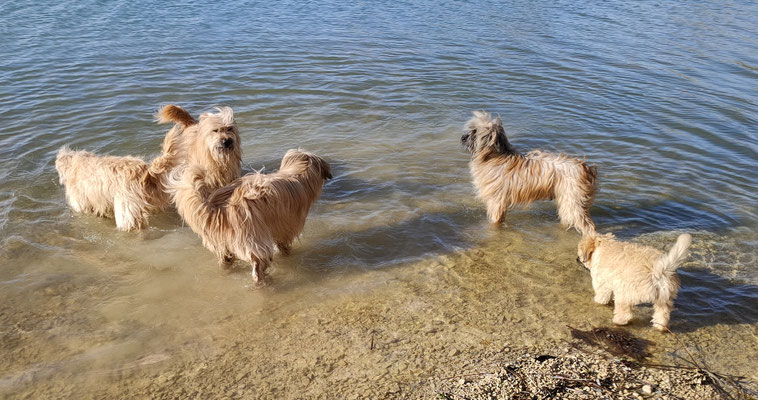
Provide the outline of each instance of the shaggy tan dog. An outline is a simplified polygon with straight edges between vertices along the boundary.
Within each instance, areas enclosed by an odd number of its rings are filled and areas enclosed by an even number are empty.
[[[690,234],[681,234],[667,254],[651,247],[617,241],[612,234],[583,237],[579,244],[577,261],[590,270],[595,293],[594,302],[601,304],[608,304],[613,296],[614,304],[614,312],[613,323],[625,326],[632,318],[632,309],[634,305],[649,302],[653,303],[654,311],[652,322],[655,329],[662,330],[667,329],[674,300],[678,294],[679,282],[676,271],[688,256],[691,239]]]
[[[56,160],[60,183],[65,186],[67,202],[75,212],[91,213],[100,216],[114,216],[118,230],[128,231],[147,227],[149,214],[165,209],[169,203],[169,197],[165,190],[165,181],[169,172],[185,159],[204,166],[209,171],[208,178],[210,186],[220,187],[239,177],[241,157],[239,139],[231,108],[220,108],[218,113],[201,114],[199,123],[183,109],[173,104],[162,108],[157,115],[160,123],[174,122],[175,126],[170,129],[164,140],[162,153],[149,164],[137,157],[99,156],[87,151],[73,151],[65,146],[59,150]]]
[[[330,166],[325,160],[307,152],[292,149],[288,151],[281,162],[280,171],[271,174],[255,173],[246,175],[227,186],[215,190],[207,185],[206,171],[199,165],[189,165],[183,170],[178,168],[172,175],[168,185],[179,213],[194,232],[201,236],[204,245],[217,256],[222,267],[227,267],[235,258],[251,263],[253,282],[260,283],[265,277],[266,270],[273,259],[275,247],[283,253],[288,252],[294,239],[302,232],[310,207],[320,196],[324,182],[332,177]]]
[[[589,212],[597,190],[597,168],[575,158],[571,158],[563,154],[553,154],[537,150],[524,154],[517,152],[508,141],[499,116],[493,119],[489,113],[475,110],[473,119],[468,121],[465,127],[466,132],[461,138],[462,143],[472,156],[469,166],[479,198],[485,202],[489,220],[496,225],[504,221],[508,209],[516,205],[528,205],[537,200],[555,200],[561,223],[569,228],[573,227],[585,235],[595,233],[595,227]]]

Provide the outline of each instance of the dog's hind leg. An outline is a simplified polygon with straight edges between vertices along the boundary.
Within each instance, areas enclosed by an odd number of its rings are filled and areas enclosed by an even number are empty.
[[[139,205],[139,203],[132,198],[123,194],[116,194],[114,198],[113,209],[115,219],[118,230],[125,231],[137,230],[141,229],[147,225],[147,218],[148,212]]]
[[[570,193],[568,194],[561,194],[556,196],[555,201],[560,221],[562,225],[569,229],[574,228],[584,235],[594,233],[595,231],[594,223],[590,217],[588,210],[585,209],[581,201],[576,193]]]
[[[633,313],[632,311],[633,307],[633,303],[627,303],[620,301],[616,299],[614,311],[613,323],[619,325],[626,325],[633,317]]]
[[[652,322],[654,329],[661,331],[667,330],[669,323],[671,310],[673,309],[673,301],[670,299],[659,299],[653,303],[654,312]]]

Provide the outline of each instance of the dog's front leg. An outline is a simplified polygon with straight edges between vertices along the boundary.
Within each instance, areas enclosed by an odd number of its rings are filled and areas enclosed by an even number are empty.
[[[222,271],[226,271],[230,270],[235,260],[234,256],[230,254],[226,254],[226,255],[221,256],[218,261],[219,267]]]
[[[252,270],[252,279],[255,284],[260,286],[265,284],[266,274],[266,270],[268,266],[270,260],[259,258],[255,256],[251,256]]]
[[[634,305],[629,303],[620,302],[616,299],[614,311],[613,323],[619,325],[625,325],[633,318],[633,314],[632,310]]]
[[[289,243],[283,242],[277,242],[277,247],[280,253],[284,255],[289,255],[291,250],[291,246]]]
[[[609,289],[605,287],[599,287],[595,289],[595,295],[593,299],[595,303],[604,305],[608,304],[611,300],[613,292]]]
[[[505,219],[508,207],[508,205],[494,200],[489,200],[487,207],[487,211],[488,217],[491,223],[495,225],[501,225]]]

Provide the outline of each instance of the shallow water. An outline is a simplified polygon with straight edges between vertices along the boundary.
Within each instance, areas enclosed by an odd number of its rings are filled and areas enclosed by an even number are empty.
[[[114,3],[74,2],[46,4],[19,2],[0,6],[0,270],[0,394],[41,397],[75,397],[216,394],[292,397],[325,395],[347,388],[354,393],[410,392],[428,375],[470,366],[479,350],[569,339],[567,327],[610,324],[611,308],[593,305],[590,278],[574,261],[578,234],[561,230],[549,202],[509,214],[505,228],[491,229],[473,192],[459,141],[461,127],[475,108],[499,113],[516,148],[539,148],[582,156],[599,166],[600,190],[592,212],[599,229],[660,248],[668,247],[682,231],[693,233],[692,257],[679,271],[683,286],[671,322],[675,335],[658,335],[647,328],[651,307],[638,307],[632,330],[657,342],[656,358],[670,363],[684,356],[679,341],[689,344],[713,369],[758,379],[758,232],[758,173],[758,26],[752,22],[758,6],[746,2],[670,4],[611,2],[589,7],[554,2],[502,5],[479,1],[442,6],[432,2],[331,4],[293,2],[243,8],[232,4],[178,7],[131,1]],[[167,127],[154,125],[151,114],[164,103],[178,103],[196,114],[218,105],[232,105],[241,130],[246,169],[275,168],[286,149],[299,146],[329,158],[336,175],[313,210],[292,255],[277,258],[269,289],[252,290],[245,266],[228,275],[218,271],[213,257],[173,211],[153,218],[147,232],[119,233],[111,220],[72,214],[66,207],[52,161],[62,144],[109,154],[156,155]]]

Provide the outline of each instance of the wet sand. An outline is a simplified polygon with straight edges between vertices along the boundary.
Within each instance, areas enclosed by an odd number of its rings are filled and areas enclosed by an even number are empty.
[[[580,327],[609,325],[612,309],[592,304],[588,274],[575,264],[570,250],[574,245],[573,233],[558,232],[554,249],[532,254],[521,241],[535,240],[540,236],[507,231],[496,234],[492,243],[414,263],[376,269],[356,270],[337,275],[297,269],[292,265],[309,250],[301,248],[279,262],[270,288],[258,290],[245,286],[250,277],[244,266],[227,276],[212,268],[212,258],[198,250],[190,255],[210,262],[207,270],[189,272],[172,265],[170,244],[186,240],[184,232],[155,239],[156,248],[168,249],[165,262],[158,259],[144,271],[128,271],[136,262],[126,262],[113,248],[106,257],[123,262],[98,277],[70,283],[71,276],[41,284],[36,298],[30,298],[28,311],[4,306],[1,322],[12,331],[3,343],[5,373],[0,389],[6,396],[22,398],[271,398],[431,398],[441,391],[456,393],[464,388],[448,384],[445,377],[499,370],[498,364],[544,348],[561,353],[571,338],[566,324]],[[675,323],[676,336],[657,333],[648,327],[651,307],[638,307],[630,331],[654,342],[652,362],[682,363],[681,339],[715,371],[757,380],[753,362],[743,354],[757,351],[756,326],[704,325],[693,333]],[[106,273],[140,275],[139,309],[132,309],[128,300],[102,303],[91,310],[79,310],[76,305],[98,295],[108,299],[121,290]],[[77,332],[66,331],[71,321],[76,321]],[[690,375],[674,376],[669,379],[694,379]],[[498,253],[487,247],[496,244],[502,248]],[[567,285],[578,284],[576,296]],[[39,309],[49,309],[45,315],[37,315]],[[89,269],[102,260],[92,260]],[[187,327],[193,317],[197,325]],[[711,393],[699,388],[694,393]]]

